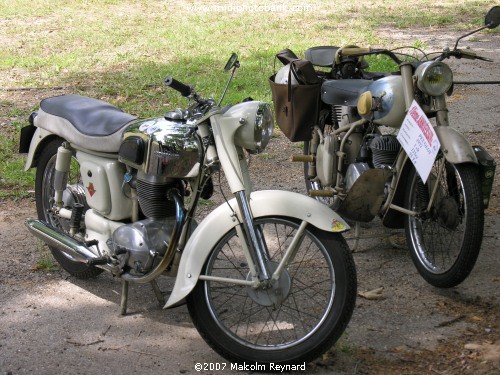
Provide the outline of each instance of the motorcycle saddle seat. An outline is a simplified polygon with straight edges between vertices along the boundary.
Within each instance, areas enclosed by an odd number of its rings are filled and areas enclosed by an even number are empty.
[[[346,79],[342,80],[327,80],[322,84],[321,93],[321,98],[324,103],[331,105],[356,106],[357,105],[359,96],[364,92],[368,90],[368,88],[373,82],[372,80],[356,79]]]
[[[318,46],[310,48],[305,51],[305,59],[311,62],[313,65],[323,67],[331,67],[334,65],[336,52],[340,48],[332,46]]]
[[[40,110],[34,120],[36,126],[49,131],[62,137],[71,143],[89,150],[112,153],[118,152],[121,140],[122,130],[138,117],[126,113],[109,103],[96,99],[78,95],[63,95],[44,99],[40,104]]]

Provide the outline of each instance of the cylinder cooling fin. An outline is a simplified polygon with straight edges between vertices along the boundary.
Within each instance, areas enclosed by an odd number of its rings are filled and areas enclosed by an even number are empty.
[[[173,188],[180,190],[183,197],[184,187],[181,181],[174,179],[156,178],[152,178],[152,176],[140,176],[139,174],[137,181],[137,193],[139,205],[144,215],[149,218],[158,219],[163,219],[169,217],[175,216],[175,203],[168,199],[168,191]]]
[[[370,148],[372,152],[372,161],[375,168],[382,168],[385,166],[389,166],[393,164],[400,150],[400,144],[395,136],[389,135],[382,135],[376,137],[372,140],[370,144]]]

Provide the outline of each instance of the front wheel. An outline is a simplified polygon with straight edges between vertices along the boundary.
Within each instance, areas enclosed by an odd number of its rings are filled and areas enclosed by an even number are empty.
[[[473,268],[478,256],[482,241],[484,218],[479,175],[475,166],[470,164],[453,165],[445,160],[441,155],[435,162],[425,185],[413,167],[410,174],[406,191],[406,207],[416,212],[417,216],[407,216],[405,223],[406,236],[412,259],[417,269],[424,279],[432,285],[437,287],[446,288],[456,286],[466,279]],[[432,205],[428,205],[432,199]]]
[[[313,360],[330,348],[342,335],[351,317],[355,304],[357,286],[354,261],[344,240],[340,234],[321,231],[309,225],[304,232],[294,258],[285,269],[278,280],[268,289],[255,289],[251,287],[213,281],[200,281],[187,299],[188,308],[194,324],[207,343],[222,356],[233,362],[249,361],[253,363],[300,364]],[[227,278],[250,279],[250,271],[236,231],[235,228],[226,234],[214,248],[204,266],[202,274]],[[267,262],[271,274],[276,268],[297,231],[299,224],[294,218],[266,217],[254,221],[264,240],[269,256]]]

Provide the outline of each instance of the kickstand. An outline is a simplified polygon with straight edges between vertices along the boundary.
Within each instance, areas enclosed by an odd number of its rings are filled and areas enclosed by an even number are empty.
[[[355,222],[355,227],[354,240],[354,244],[351,249],[352,254],[353,253],[356,251],[359,244],[360,234],[360,222]]]
[[[122,315],[127,315],[128,294],[129,286],[129,282],[123,279],[122,278],[122,283],[121,300],[120,309],[121,307],[120,314]],[[165,298],[156,281],[157,280],[151,280],[150,284],[159,303],[162,308],[165,304]]]
[[[160,307],[163,307],[165,304],[165,300],[164,296],[157,283],[156,280],[152,280],[150,283],[157,299],[160,305]]]
[[[127,311],[128,295],[128,288],[129,284],[127,280],[122,279],[122,283],[121,302],[121,306],[120,304],[121,309],[120,314],[122,315],[126,315]]]

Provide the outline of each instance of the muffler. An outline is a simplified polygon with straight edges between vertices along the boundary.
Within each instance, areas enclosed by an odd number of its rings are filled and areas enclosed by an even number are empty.
[[[101,257],[92,252],[84,243],[80,242],[64,233],[63,233],[42,220],[34,219],[27,219],[24,224],[32,234],[43,241],[49,246],[54,247],[68,255],[72,260],[92,265],[97,265],[104,264],[108,262],[107,258]]]

